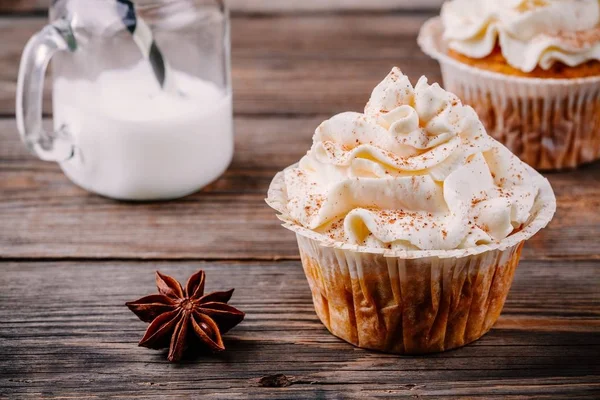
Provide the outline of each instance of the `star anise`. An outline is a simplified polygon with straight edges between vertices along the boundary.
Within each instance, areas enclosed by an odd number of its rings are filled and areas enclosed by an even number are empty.
[[[138,345],[156,350],[169,347],[168,361],[179,361],[187,348],[198,345],[216,352],[225,350],[221,335],[225,333],[242,321],[246,314],[227,304],[233,293],[234,289],[222,292],[214,292],[204,296],[205,276],[204,270],[200,270],[189,278],[184,290],[178,281],[169,276],[156,272],[156,282],[159,293],[147,296],[133,302],[126,303],[127,307],[138,316],[141,320],[150,324],[144,336]]]

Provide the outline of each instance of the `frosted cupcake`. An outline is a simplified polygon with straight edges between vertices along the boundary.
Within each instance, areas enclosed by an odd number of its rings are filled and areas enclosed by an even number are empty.
[[[284,227],[296,232],[302,261],[319,318],[333,334],[357,346],[386,352],[410,354],[436,352],[458,347],[478,339],[489,330],[498,318],[509,290],[524,241],[546,226],[555,211],[555,198],[548,181],[488,135],[473,109],[462,105],[459,99],[436,84],[429,85],[424,77],[413,87],[406,76],[395,68],[374,90],[364,113],[342,113],[322,123],[315,132],[312,147],[300,161],[276,175],[270,186],[267,203],[277,211]]]
[[[423,51],[440,62],[446,88],[454,92],[466,103],[475,107],[489,134],[502,142],[524,161],[536,168],[545,170],[571,168],[600,158],[600,2],[596,0],[454,0],[444,3],[440,17],[431,19],[421,29],[419,43]]]

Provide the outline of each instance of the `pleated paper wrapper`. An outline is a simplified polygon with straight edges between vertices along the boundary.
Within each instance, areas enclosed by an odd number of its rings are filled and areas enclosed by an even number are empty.
[[[475,109],[490,135],[503,143],[522,160],[539,170],[556,170],[573,168],[600,159],[600,76],[568,79],[550,79],[519,77],[488,71],[462,63],[447,55],[447,49],[442,39],[443,27],[440,17],[429,19],[423,26],[418,39],[422,51],[440,62],[445,89],[456,94],[462,101]]]
[[[414,251],[371,248],[333,241],[328,237],[305,228],[295,222],[288,214],[284,172],[278,173],[271,184],[266,202],[278,212],[284,227],[296,233],[303,267],[311,290],[316,313],[322,322],[332,334],[358,347],[400,354],[416,354],[438,352],[462,346],[479,338],[490,329],[499,317],[510,288],[524,242],[549,223],[556,209],[556,201],[549,182],[531,168],[541,189],[534,206],[531,218],[523,228],[499,243],[465,249],[449,250]]]

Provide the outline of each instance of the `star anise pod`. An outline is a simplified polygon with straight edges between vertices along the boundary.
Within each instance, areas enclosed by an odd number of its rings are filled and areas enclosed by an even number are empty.
[[[222,292],[214,292],[204,296],[205,276],[204,270],[200,270],[189,278],[184,290],[178,281],[169,276],[156,272],[156,282],[159,293],[147,296],[133,302],[126,303],[127,307],[138,316],[141,320],[150,324],[144,336],[138,345],[156,350],[169,347],[168,361],[179,361],[187,348],[197,345],[203,346],[215,352],[225,350],[221,335],[225,333],[242,321],[246,314],[227,304],[233,293],[234,289]]]

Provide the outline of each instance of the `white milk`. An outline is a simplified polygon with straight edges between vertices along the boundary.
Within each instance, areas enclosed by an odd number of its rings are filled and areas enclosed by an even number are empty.
[[[159,88],[148,64],[141,63],[130,70],[105,71],[94,81],[57,79],[54,84],[53,100],[55,127],[57,131],[63,124],[75,140],[76,154],[74,158],[61,164],[62,169],[71,180],[85,189],[116,199],[135,200],[168,199],[180,197],[195,192],[220,176],[229,165],[233,152],[232,97],[213,84],[180,72],[174,72],[174,80],[184,95],[180,96],[165,93]]]

